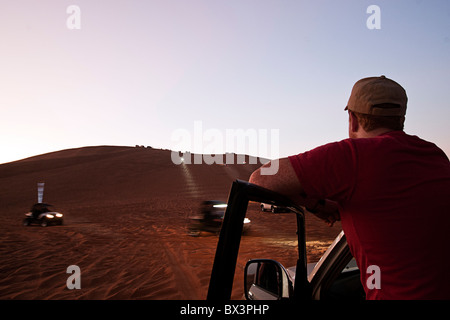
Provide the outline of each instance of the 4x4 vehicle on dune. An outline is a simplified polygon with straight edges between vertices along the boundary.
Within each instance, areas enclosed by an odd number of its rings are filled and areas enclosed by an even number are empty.
[[[188,235],[195,236],[199,236],[202,231],[215,233],[219,234],[221,229],[226,208],[227,208],[227,203],[217,200],[208,200],[202,202],[198,211],[188,216],[187,229]],[[248,218],[244,218],[244,225],[243,232],[247,231],[250,226],[250,221]]]
[[[296,266],[287,269],[275,260],[267,259],[257,259],[248,261],[244,273],[244,296],[250,300],[279,300],[283,299],[299,301],[316,300],[336,300],[357,301],[365,299],[365,295],[360,279],[360,272],[350,252],[344,233],[339,234],[317,264],[307,264],[304,211],[302,207],[296,206],[288,199],[274,192],[244,181],[236,180],[232,185],[216,251],[213,267],[211,274],[207,298],[211,301],[225,301],[231,298],[232,288],[241,236],[241,232],[249,201],[255,201],[288,208],[295,214],[297,222],[298,246],[298,258]],[[274,222],[278,215],[273,215]]]
[[[26,213],[23,221],[23,225],[28,226],[32,224],[38,224],[44,227],[51,225],[63,225],[63,214],[59,212],[52,211],[48,208],[53,206],[45,203],[36,203],[31,207],[30,212]]]

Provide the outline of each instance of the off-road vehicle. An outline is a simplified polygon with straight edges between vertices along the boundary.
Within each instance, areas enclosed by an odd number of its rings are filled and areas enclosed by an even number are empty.
[[[63,225],[63,213],[53,211],[48,208],[53,206],[45,203],[36,203],[31,207],[30,212],[26,213],[23,222],[23,226],[28,226],[34,224],[38,224],[44,227],[51,225]]]

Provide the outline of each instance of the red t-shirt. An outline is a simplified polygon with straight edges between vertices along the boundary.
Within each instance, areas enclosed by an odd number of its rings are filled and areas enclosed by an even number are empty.
[[[339,205],[342,224],[351,251],[356,260],[361,272],[361,281],[365,289],[367,299],[450,299],[450,163],[444,152],[435,145],[417,137],[408,135],[402,131],[394,131],[374,138],[350,139],[328,144],[298,155],[289,157],[291,163],[308,197],[337,201]],[[367,268],[372,265],[379,266],[381,289],[369,289],[366,284],[373,271],[367,272]]]

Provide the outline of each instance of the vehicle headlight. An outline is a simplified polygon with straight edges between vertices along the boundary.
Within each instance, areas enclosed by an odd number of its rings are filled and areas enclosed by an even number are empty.
[[[215,208],[226,208],[227,206],[227,204],[216,204],[212,206]]]
[[[46,218],[50,218],[50,219],[54,218],[54,216],[50,214],[46,214]]]
[[[55,213],[57,214],[55,216],[59,218],[63,217],[63,214],[59,213]]]
[[[250,219],[246,218],[244,218],[244,225],[245,223],[249,223],[252,221]]]

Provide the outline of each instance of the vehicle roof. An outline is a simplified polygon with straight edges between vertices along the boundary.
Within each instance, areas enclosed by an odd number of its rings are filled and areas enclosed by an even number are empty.
[[[31,209],[32,210],[40,209],[48,207],[52,207],[53,205],[45,203],[37,203],[33,205]]]

